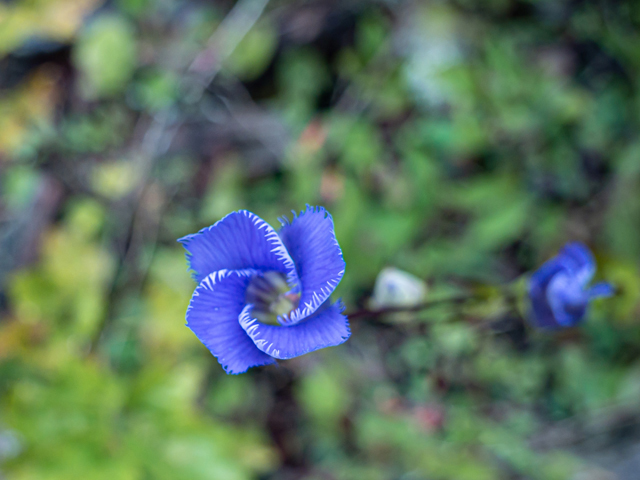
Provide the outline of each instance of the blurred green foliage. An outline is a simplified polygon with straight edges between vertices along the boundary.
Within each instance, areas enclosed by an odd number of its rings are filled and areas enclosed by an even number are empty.
[[[114,95],[122,92],[127,86],[136,66],[136,42],[132,26],[121,17],[101,15],[78,38],[74,51],[75,55],[74,62],[78,69],[81,76],[81,90],[89,98],[96,98]]]
[[[554,480],[626,478],[606,455],[640,439],[640,149],[639,130],[640,6],[634,2],[475,0],[334,3],[271,1],[261,13],[259,1],[122,0],[104,3],[87,0],[16,1],[0,3],[0,473],[10,479],[305,479]],[[476,288],[486,301],[472,306],[443,305],[408,318],[356,319],[349,343],[236,377],[228,376],[184,324],[184,314],[194,287],[176,238],[209,225],[231,211],[247,207],[275,226],[278,215],[322,203],[332,214],[348,268],[338,291],[351,311],[368,304],[378,272],[391,265],[426,280],[430,299]],[[550,335],[532,330],[492,287],[514,282],[522,292],[524,276],[569,240],[586,241],[598,255],[599,275],[618,286],[616,298],[595,302],[583,327]]]

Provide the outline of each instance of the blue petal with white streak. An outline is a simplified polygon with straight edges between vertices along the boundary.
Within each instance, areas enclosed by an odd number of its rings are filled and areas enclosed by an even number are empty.
[[[288,326],[276,326],[263,324],[251,316],[252,305],[245,306],[239,317],[241,327],[253,341],[256,347],[273,358],[282,359],[287,359],[302,355],[326,347],[336,346],[346,341],[350,335],[350,330],[347,317],[342,315],[343,305],[339,301],[331,305],[325,304],[311,316],[296,324]]]
[[[577,283],[586,286],[593,277],[596,270],[596,264],[595,259],[591,251],[583,244],[579,242],[570,242],[563,247],[556,258],[565,268],[571,272]]]
[[[194,279],[199,283],[211,273],[222,269],[233,270],[250,269],[278,271],[287,274],[289,283],[293,285],[298,283],[294,264],[286,248],[275,230],[257,215],[245,210],[232,212],[213,225],[201,230],[197,234],[188,235],[178,240],[186,248],[189,265],[194,274]]]
[[[245,305],[244,298],[244,293],[255,270],[219,270],[206,276],[195,290],[186,313],[187,325],[218,360],[228,374],[238,374],[244,372],[251,367],[275,363],[274,358],[257,348],[253,341],[245,332],[238,321]]]
[[[293,221],[289,222],[285,217],[281,219],[282,227],[279,233],[282,240],[295,264],[301,287],[301,295],[298,308],[279,320],[284,325],[289,325],[297,323],[313,314],[330,296],[342,279],[345,269],[345,263],[342,255],[342,251],[336,239],[332,217],[323,207],[312,207],[307,205],[306,210],[302,211],[299,216],[294,215]]]

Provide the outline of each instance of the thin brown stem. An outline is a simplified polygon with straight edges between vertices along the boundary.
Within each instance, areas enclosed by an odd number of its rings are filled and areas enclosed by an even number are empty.
[[[377,309],[364,308],[347,314],[349,320],[366,317],[367,318],[375,318],[389,314],[405,312],[419,312],[434,307],[446,304],[459,304],[467,302],[467,301],[477,299],[476,295],[466,294],[433,300],[410,306],[388,307]]]

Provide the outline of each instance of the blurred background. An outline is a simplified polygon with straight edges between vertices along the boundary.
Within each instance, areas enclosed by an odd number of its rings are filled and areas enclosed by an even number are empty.
[[[631,0],[288,1],[284,0],[1,0],[0,11],[0,478],[23,480],[83,479],[348,480],[632,480],[640,478],[640,4]],[[277,226],[277,217],[307,204],[325,206],[332,214],[348,270],[337,291],[352,312],[368,305],[380,270],[391,266],[412,274],[429,299],[481,285],[506,285],[539,266],[569,240],[584,240],[598,256],[598,277],[615,283],[617,297],[595,303],[582,327],[551,334],[533,331],[497,294],[473,310],[449,303],[417,314],[352,321],[353,336],[345,345],[230,377],[183,323],[193,284],[177,239],[211,224],[232,210],[247,208]]]

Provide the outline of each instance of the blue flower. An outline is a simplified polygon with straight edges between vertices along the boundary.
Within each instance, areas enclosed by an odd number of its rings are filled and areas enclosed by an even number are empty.
[[[613,286],[607,283],[600,283],[591,287],[587,286],[595,273],[596,267],[595,260],[589,249],[584,244],[573,242],[565,245],[557,256],[547,261],[531,276],[528,287],[529,298],[531,303],[531,320],[538,327],[546,329],[554,329],[574,326],[584,318],[590,300],[595,298],[611,296],[614,292]]]
[[[341,301],[331,303],[329,297],[343,277],[345,266],[341,249],[336,239],[332,218],[323,207],[308,207],[290,222],[287,218],[280,219],[282,226],[278,233],[257,215],[245,210],[231,213],[210,227],[179,239],[187,251],[186,255],[195,280],[199,283],[193,294],[186,315],[187,325],[218,360],[228,374],[243,373],[251,367],[275,363],[276,359],[288,359],[322,348],[342,344],[351,334]]]

